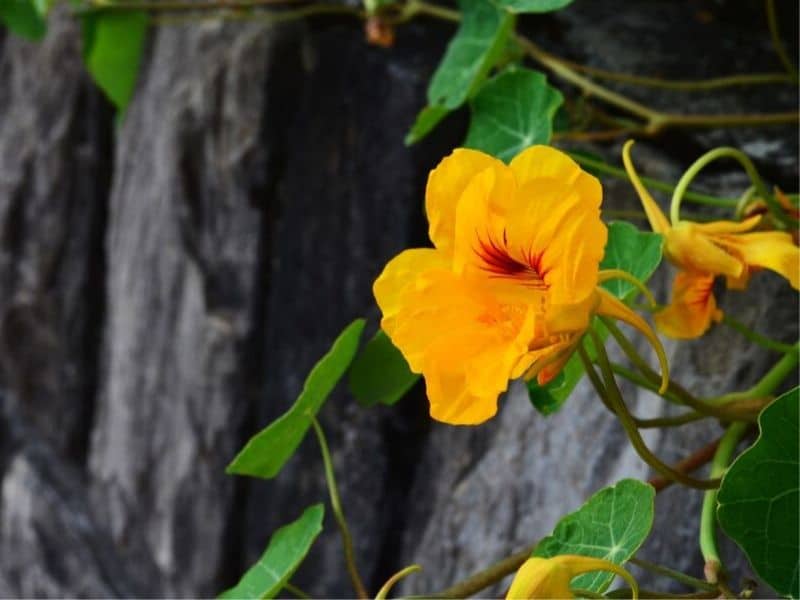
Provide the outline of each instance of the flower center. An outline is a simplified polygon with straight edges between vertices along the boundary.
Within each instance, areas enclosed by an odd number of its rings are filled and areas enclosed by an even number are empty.
[[[481,262],[481,269],[488,273],[490,277],[499,278],[511,278],[517,280],[523,285],[539,290],[547,290],[549,286],[544,279],[546,272],[541,266],[541,252],[534,254],[531,249],[526,253],[522,253],[522,259],[512,256],[507,247],[507,237],[504,229],[503,234],[503,242],[499,243],[490,236],[484,239],[477,235],[477,246],[473,249]]]

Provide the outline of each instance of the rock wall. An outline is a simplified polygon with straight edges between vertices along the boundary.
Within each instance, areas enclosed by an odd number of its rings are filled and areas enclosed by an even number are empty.
[[[271,531],[326,495],[318,449],[310,438],[279,479],[267,482],[225,476],[223,468],[246,439],[292,404],[308,371],[347,322],[364,314],[377,324],[370,286],[386,260],[405,247],[425,244],[423,189],[428,170],[464,137],[466,115],[453,115],[431,138],[408,150],[401,141],[424,97],[425,85],[453,28],[430,21],[404,25],[390,50],[368,47],[358,23],[334,17],[283,26],[216,22],[159,28],[152,33],[135,98],[121,126],[82,70],[76,24],[59,11],[41,45],[0,34],[0,537],[0,594],[7,596],[210,596],[231,583],[262,550]],[[429,421],[421,385],[395,408],[360,409],[341,388],[322,411],[362,571],[372,589],[405,563],[420,562],[426,569],[406,582],[404,592],[431,592],[537,539],[593,491],[624,476],[647,477],[647,469],[629,449],[622,430],[582,385],[559,414],[545,419],[532,410],[519,387],[510,392],[497,419],[480,428],[451,428]],[[559,15],[522,21],[542,45],[586,64],[640,73],[690,77],[779,69],[756,3],[652,2],[578,2]],[[668,134],[657,144],[638,145],[642,171],[672,180],[704,149],[724,142],[744,147],[773,182],[791,190],[797,182],[797,132],[788,127]],[[694,344],[670,347],[675,374],[700,394],[741,387],[756,379],[770,361],[731,332],[718,328],[710,337],[713,355]],[[700,569],[692,519],[701,495],[676,487],[659,496],[659,525],[644,551],[675,566]],[[725,294],[723,307],[760,330],[786,341],[797,337],[797,296],[776,278],[762,274],[753,295]],[[773,87],[724,95],[641,92],[641,99],[662,108],[711,112],[784,109],[798,105],[793,88]],[[316,595],[350,596],[338,539],[331,517],[296,582]],[[651,433],[648,441],[663,457],[676,460],[719,430],[709,422],[680,432]],[[722,163],[703,180],[706,186],[734,195],[745,183],[733,166]],[[627,390],[639,413],[653,416],[669,410],[659,398]],[[606,183],[606,205],[631,206],[635,197],[624,182]],[[591,148],[616,162],[619,144]],[[783,24],[797,23],[796,8],[784,4]]]

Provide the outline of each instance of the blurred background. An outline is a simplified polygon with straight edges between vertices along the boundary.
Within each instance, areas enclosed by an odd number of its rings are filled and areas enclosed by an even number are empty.
[[[402,139],[424,101],[426,84],[454,30],[451,24],[422,19],[399,26],[393,48],[368,46],[361,23],[350,17],[321,17],[279,26],[212,20],[152,28],[135,96],[122,122],[83,70],[78,26],[65,10],[56,10],[42,43],[30,43],[0,30],[0,596],[211,596],[232,584],[263,550],[271,532],[326,496],[319,449],[309,439],[279,478],[270,482],[225,476],[224,468],[244,442],[293,403],[308,371],[347,322],[362,315],[378,327],[370,285],[387,260],[404,248],[427,244],[423,202],[427,172],[465,136],[468,114],[459,111],[416,147],[405,148]],[[648,478],[647,468],[630,449],[623,431],[583,383],[559,414],[544,418],[531,407],[522,388],[512,387],[495,419],[477,429],[446,426],[430,421],[421,383],[394,408],[360,409],[342,384],[322,412],[362,572],[372,590],[406,563],[419,562],[426,569],[403,584],[404,593],[433,592],[535,541],[594,491],[625,476]],[[577,0],[565,11],[521,20],[521,27],[545,48],[582,64],[644,75],[691,78],[781,70],[769,38],[762,2],[753,0]],[[798,138],[796,125],[760,128],[672,132],[637,144],[637,163],[644,174],[673,182],[703,151],[720,144],[736,145],[753,157],[764,178],[788,192],[798,190]],[[668,344],[676,378],[701,395],[742,388],[757,379],[774,359],[732,331],[717,327],[703,344]],[[695,539],[701,493],[672,487],[657,497],[657,526],[641,555],[700,576],[702,563]],[[780,85],[699,93],[624,88],[650,106],[688,113],[791,111],[798,107],[797,87]],[[797,294],[778,278],[762,272],[748,293],[723,292],[722,308],[756,329],[784,341],[797,339]],[[352,596],[334,523],[331,518],[294,581],[314,594],[330,597]],[[663,458],[675,462],[719,434],[718,425],[704,422],[679,433],[651,431],[647,441]],[[748,184],[735,163],[721,162],[699,179],[699,188],[737,196]],[[779,24],[792,56],[797,57],[797,1],[778,0]],[[615,209],[638,206],[629,183],[607,180],[604,205]],[[668,411],[657,396],[627,388],[629,402],[644,417]],[[622,140],[580,146],[618,165]],[[661,300],[666,300],[668,272],[654,281]],[[734,578],[751,576],[740,560]]]

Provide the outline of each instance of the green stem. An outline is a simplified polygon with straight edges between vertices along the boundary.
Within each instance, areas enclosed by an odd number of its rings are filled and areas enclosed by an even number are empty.
[[[719,399],[715,398],[702,400],[693,398],[690,402],[697,402],[703,409],[670,418],[657,419],[635,419],[639,428],[670,426],[670,422],[676,425],[712,417],[725,421],[741,420],[755,422],[759,413],[766,403],[766,398],[739,397],[733,398],[727,403],[719,403]],[[670,381],[670,387],[664,395],[659,394],[659,382],[646,379],[630,369],[616,363],[612,363],[612,369],[614,373],[645,389],[661,396],[671,402],[677,404],[687,405],[686,397],[675,396],[673,390],[677,385]],[[658,424],[663,420],[664,424]]]
[[[399,571],[390,577],[380,589],[375,598],[375,600],[385,600],[394,585],[403,578],[414,572],[421,571],[422,567],[416,564],[413,564]]]
[[[670,211],[670,219],[674,227],[680,222],[680,204],[688,186],[700,171],[707,165],[717,159],[726,157],[736,159],[743,167],[760,197],[767,201],[769,195],[766,188],[750,158],[738,149],[730,147],[718,147],[704,154],[693,163],[682,176],[676,186],[672,196]]]
[[[708,591],[686,594],[678,594],[641,589],[639,591],[639,596],[642,600],[653,599],[707,599],[718,598],[719,591]],[[632,591],[628,588],[619,588],[606,593],[605,598],[615,599],[619,598],[624,599],[628,599],[632,598]]]
[[[800,119],[800,112],[788,112],[757,114],[719,114],[709,115],[705,114],[689,115],[682,115],[665,113],[659,115],[647,126],[646,133],[654,135],[669,127],[698,128],[733,127],[745,127],[797,123]]]
[[[795,346],[790,344],[779,342],[756,332],[747,327],[745,324],[730,316],[725,314],[722,322],[742,335],[750,341],[766,349],[786,354],[795,351]]]
[[[659,384],[652,381],[638,374],[634,371],[624,366],[617,363],[612,363],[612,368],[615,374],[619,375],[639,386],[661,396],[670,402],[675,404],[686,405],[683,399],[675,394],[672,387],[674,383],[670,382],[670,386],[663,395],[659,394]]]
[[[615,72],[579,64],[560,58],[562,62],[575,70],[597,78],[644,87],[673,90],[674,91],[706,91],[735,86],[782,84],[792,83],[791,77],[784,73],[758,73],[742,74],[718,77],[701,80],[673,80]]]
[[[662,417],[642,419],[644,418],[633,418],[638,429],[675,427],[689,423],[709,418],[709,416],[695,411],[691,411],[674,417]]]
[[[736,401],[766,398],[770,396],[777,387],[790,375],[795,374],[796,367],[800,358],[800,342],[796,342],[791,351],[786,353],[757,383],[747,390],[739,392],[734,392],[710,399],[706,402],[715,406],[722,406]]]
[[[405,4],[400,17],[396,22],[404,22],[418,15],[424,15],[434,17],[443,20],[454,22],[460,21],[461,16],[459,11],[418,0],[410,0]]]
[[[708,415],[697,412],[689,412],[679,416],[644,419],[633,416],[634,422],[639,429],[668,427],[679,426],[691,422],[708,418]],[[657,394],[659,385],[653,385],[636,374],[622,366],[615,363],[610,363],[615,374],[619,374],[636,384]],[[591,366],[592,360],[582,344],[578,344],[577,350],[585,371],[590,380],[593,379],[592,384],[597,391],[603,387],[595,371]],[[614,409],[605,396],[601,395],[601,399],[610,412],[616,415]]]
[[[437,593],[421,596],[421,598],[466,598],[473,595],[517,571],[520,567],[531,555],[535,547],[534,545],[506,558],[484,570],[477,573]]]
[[[780,36],[775,8],[774,0],[766,0],[765,4],[768,26],[773,47],[780,61],[786,70],[788,75],[794,83],[798,83],[798,74],[797,69],[793,64],[787,53]]]
[[[558,58],[545,51],[529,39],[523,36],[517,36],[517,40],[521,47],[535,60],[547,68],[558,77],[578,87],[587,94],[598,98],[631,114],[641,118],[647,122],[651,122],[661,114],[638,102],[628,98],[623,95],[608,89],[577,73]]]
[[[343,512],[328,445],[321,426],[313,415],[309,415],[319,443],[323,459],[325,473],[331,504],[335,519],[339,528],[342,540],[346,565],[355,591],[359,599],[364,600],[369,597],[355,564],[355,553],[353,547],[352,538]]]
[[[717,489],[706,491],[704,496],[701,514],[699,543],[702,555],[706,564],[706,577],[712,583],[716,584],[719,580],[717,576],[721,569],[721,561],[716,542],[716,509]],[[748,426],[746,423],[738,422],[731,425],[722,437],[711,464],[710,477],[715,478],[721,478],[728,466],[737,444]]]
[[[303,600],[307,600],[312,597],[298,587],[288,582],[283,585],[283,589],[287,590],[289,592],[297,598]]]
[[[734,212],[736,220],[742,220],[745,209],[751,201],[756,192],[755,187],[751,185],[743,192],[738,201]]]
[[[652,572],[669,578],[699,590],[708,591],[716,591],[716,586],[705,581],[685,574],[681,572],[648,561],[637,557],[632,557],[629,562],[642,568]]]
[[[571,591],[576,598],[587,598],[591,600],[605,600],[605,595],[585,589],[577,588],[571,588],[570,592]]]
[[[737,419],[744,418],[739,414],[721,407],[718,402],[705,402],[697,398],[677,383],[670,381],[666,393],[662,396],[667,400],[683,404],[702,414],[722,419]],[[604,317],[599,317],[615,340],[634,365],[651,384],[642,386],[657,392],[660,385],[661,377],[647,365],[633,346],[622,333],[614,322]],[[627,373],[619,373],[624,376],[628,377]]]
[[[792,112],[769,114],[729,114],[707,115],[680,115],[660,112],[600,85],[578,73],[558,57],[550,54],[524,36],[517,36],[518,43],[531,57],[558,77],[580,88],[585,94],[593,96],[644,120],[642,132],[647,135],[654,135],[669,127],[704,127],[772,125],[797,122],[800,118],[800,114]]]
[[[116,0],[112,1],[104,0],[88,0],[86,11],[167,11],[171,12],[186,11],[221,10],[242,10],[287,4],[303,0],[196,0]]]
[[[607,393],[608,399],[627,434],[631,443],[639,456],[649,465],[661,475],[692,488],[701,489],[712,489],[718,487],[719,480],[700,480],[687,475],[674,469],[655,456],[646,445],[639,432],[634,421],[623,400],[613,374],[609,360],[598,334],[590,327],[589,332],[596,347],[605,387],[597,390],[598,394]],[[590,364],[589,368],[594,370]]]
[[[661,112],[648,107],[622,94],[613,91],[580,74],[565,61],[547,52],[525,36],[519,35],[516,38],[519,45],[529,56],[556,76],[574,85],[583,91],[585,95],[595,97],[644,121],[641,125],[610,132],[610,138],[635,131],[648,135],[654,135],[669,127],[679,126],[690,127],[747,126],[797,122],[800,118],[799,113],[698,115],[677,115]],[[431,16],[453,22],[459,21],[461,17],[459,12],[420,0],[409,0],[400,16],[395,22],[403,22],[419,14]]]
[[[603,383],[593,367],[593,363],[589,354],[584,345],[586,341],[586,336],[577,347],[577,351],[582,363],[584,370],[592,385],[604,405],[612,415],[617,415],[614,407],[608,398],[608,394]]]
[[[569,153],[572,158],[581,165],[605,174],[627,181],[628,176],[624,169],[610,165],[602,161],[598,160],[576,153]],[[737,205],[738,200],[733,198],[725,198],[713,196],[706,194],[689,191],[684,192],[684,200],[706,205],[726,208],[730,208]],[[648,187],[666,192],[671,193],[675,190],[675,186],[669,183],[646,177],[639,177]]]

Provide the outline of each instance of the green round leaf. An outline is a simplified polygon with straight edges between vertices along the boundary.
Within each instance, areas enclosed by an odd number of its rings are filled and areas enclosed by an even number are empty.
[[[10,31],[20,36],[33,40],[39,40],[46,34],[46,23],[44,17],[44,13],[40,11],[42,5],[31,0],[0,0],[0,22],[4,23]]]
[[[124,112],[133,94],[136,82],[148,24],[147,13],[139,11],[90,13],[83,17],[83,56],[88,70],[94,80],[122,114]]]
[[[543,13],[555,11],[565,7],[573,2],[573,0],[497,0],[498,5],[503,7],[512,12],[517,13]]]
[[[600,558],[621,565],[631,558],[647,537],[653,525],[655,491],[652,486],[637,480],[625,479],[596,493],[579,509],[561,519],[551,535],[541,540],[533,552],[533,556],[547,558],[559,555],[573,554]],[[583,574],[573,580],[572,587],[602,593],[611,583],[616,575],[606,572]]]
[[[509,35],[513,28],[514,17],[488,0],[458,0],[462,16],[460,24],[430,82],[427,91],[428,106],[422,110],[405,140],[406,144],[413,144],[425,136],[451,111],[459,107],[476,91],[505,49]]]
[[[439,122],[452,111],[442,106],[427,106],[418,114],[412,127],[407,134],[404,141],[406,145],[411,145],[421,140],[431,131],[437,126]]]
[[[725,474],[717,497],[719,505],[717,515],[722,529],[744,550],[755,572],[781,594],[795,598],[800,596],[800,446],[798,406],[800,402],[800,388],[795,387],[765,408],[759,416],[760,435],[756,442],[736,459]]]
[[[365,323],[363,319],[358,319],[349,325],[338,337],[327,354],[316,364],[307,378],[302,391],[294,404],[289,410],[263,430],[252,437],[226,469],[226,473],[231,474],[246,475],[268,479],[275,477],[294,453],[312,424],[309,415],[315,416],[338,382],[347,370],[355,355]]]
[[[491,154],[507,162],[521,151],[534,144],[545,144],[549,142],[552,134],[553,120],[557,110],[563,101],[562,94],[548,84],[544,74],[528,69],[512,67],[485,83],[471,102],[472,115],[465,145]]]
[[[660,263],[662,258],[663,238],[660,234],[641,231],[633,225],[623,221],[609,223],[608,228],[609,234],[604,256],[600,264],[600,269],[619,269],[629,273],[644,283],[648,280]],[[603,287],[623,301],[629,300],[639,292],[634,285],[620,278],[603,282]]]
[[[297,520],[278,529],[271,537],[263,555],[242,577],[237,585],[221,594],[219,598],[236,599],[250,599],[275,598],[306,556],[312,544],[321,531],[324,514],[324,506],[318,503],[306,509]]]
[[[349,375],[350,390],[362,406],[372,406],[376,404],[394,405],[418,380],[420,376],[412,372],[402,354],[392,343],[383,330],[379,330],[367,344],[352,364]]]

